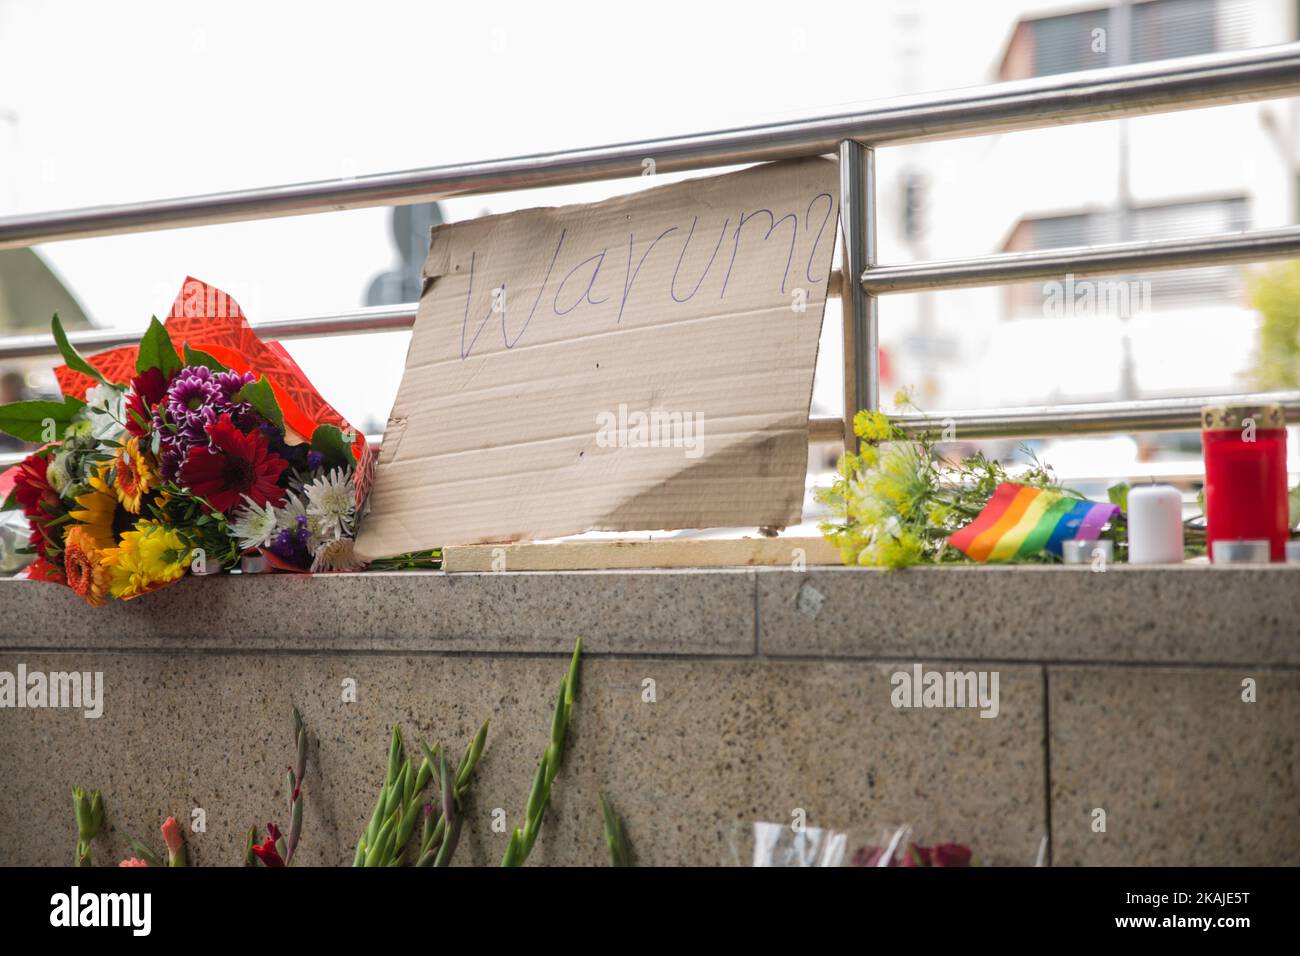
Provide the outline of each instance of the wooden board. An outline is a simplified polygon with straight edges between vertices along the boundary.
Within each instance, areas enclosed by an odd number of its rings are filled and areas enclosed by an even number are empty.
[[[453,572],[584,570],[758,566],[835,565],[842,564],[839,552],[822,537],[777,537],[736,539],[608,540],[456,546],[443,549],[443,570]]]

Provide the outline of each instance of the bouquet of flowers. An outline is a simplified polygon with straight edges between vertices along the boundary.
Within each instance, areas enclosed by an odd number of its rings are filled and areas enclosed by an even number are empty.
[[[0,429],[41,447],[17,466],[4,508],[21,508],[31,530],[29,578],[65,584],[95,607],[110,599],[130,599],[177,581],[188,573],[211,573],[236,567],[244,556],[260,555],[272,569],[300,571],[355,570],[352,543],[372,477],[373,458],[365,441],[317,393],[285,349],[257,338],[237,304],[218,289],[189,277],[164,324],[153,318],[138,347],[117,349],[83,359],[70,344],[56,315],[52,329],[65,364],[56,369],[63,401],[23,401],[0,407]]]

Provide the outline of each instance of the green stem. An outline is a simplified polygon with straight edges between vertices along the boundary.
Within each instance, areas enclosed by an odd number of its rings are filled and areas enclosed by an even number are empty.
[[[575,645],[569,668],[560,686],[558,697],[552,719],[550,740],[540,760],[530,792],[525,813],[525,822],[522,828],[516,827],[512,833],[501,863],[503,867],[521,866],[526,860],[536,841],[545,812],[549,802],[551,787],[562,762],[571,710],[577,694],[581,639]]]

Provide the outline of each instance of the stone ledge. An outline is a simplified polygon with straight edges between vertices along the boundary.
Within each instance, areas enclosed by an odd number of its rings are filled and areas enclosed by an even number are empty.
[[[701,655],[752,656],[756,648],[753,572],[691,572],[474,573],[408,572],[361,574],[227,576],[191,579],[137,600],[89,609],[68,589],[38,582],[0,579],[0,647],[113,650],[121,648],[150,649],[409,651],[570,653],[577,636],[589,651]]]
[[[1300,665],[1300,567],[1274,565],[1243,568],[1190,564],[1164,567],[1114,566],[1104,572],[1061,566],[926,567],[897,572],[850,568],[816,568],[802,573],[764,569],[756,570],[760,652],[765,655],[885,658],[949,658],[1052,662],[1167,663]]]
[[[60,650],[171,649],[257,651],[369,651],[563,654],[580,635],[589,653],[664,656],[750,656],[879,659],[937,659],[1138,664],[1241,664],[1300,667],[1300,568],[1281,565],[1241,568],[1186,565],[1174,567],[1114,567],[1103,573],[1057,566],[936,567],[894,572],[855,568],[761,568],[445,574],[441,572],[196,578],[140,600],[90,610],[65,588],[0,578],[0,647]]]

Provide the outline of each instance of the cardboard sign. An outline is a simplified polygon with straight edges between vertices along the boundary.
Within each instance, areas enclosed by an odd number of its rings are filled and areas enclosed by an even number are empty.
[[[404,374],[380,452],[370,509],[357,541],[358,555],[373,558],[440,546],[548,538],[597,529],[622,531],[738,526],[786,526],[800,521],[807,459],[807,420],[831,259],[837,245],[838,169],[829,159],[811,159],[761,166],[722,176],[690,180],[595,204],[529,210],[434,228],[424,271],[425,283]]]

